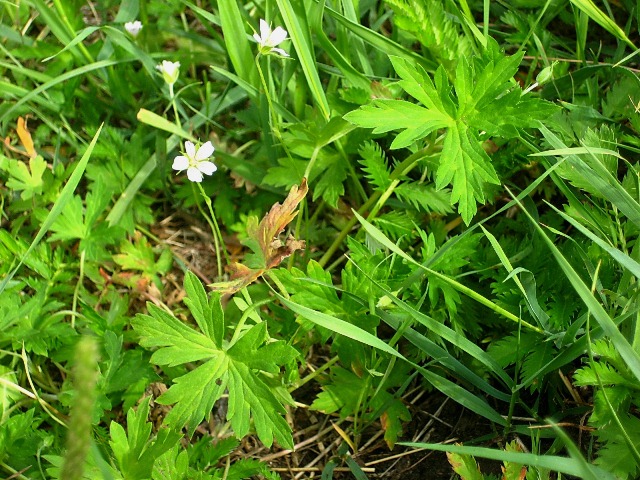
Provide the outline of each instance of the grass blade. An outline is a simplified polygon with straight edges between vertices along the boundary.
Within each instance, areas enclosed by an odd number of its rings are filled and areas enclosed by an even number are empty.
[[[505,253],[496,238],[486,229],[481,225],[480,227],[483,231],[485,235],[489,240],[493,248],[509,275],[505,281],[512,277],[524,297],[530,312],[538,321],[541,326],[546,330],[548,329],[549,315],[542,310],[537,300],[535,280],[531,272],[514,269]],[[527,281],[525,286],[521,280],[516,274],[521,272],[528,273],[531,278]]]
[[[640,357],[619,330],[616,324],[609,316],[600,303],[595,299],[590,290],[560,251],[548,237],[537,222],[533,219],[528,211],[518,202],[522,210],[541,236],[561,268],[580,297],[600,326],[606,335],[610,337],[613,343],[635,377],[640,381]]]
[[[589,470],[585,472],[584,464],[576,459],[566,457],[546,455],[539,455],[528,453],[510,452],[482,447],[472,447],[437,444],[406,442],[400,442],[397,444],[422,449],[427,449],[446,452],[452,452],[501,461],[505,461],[537,467],[543,468],[589,480],[617,480],[612,474],[594,466],[589,465]]]
[[[224,38],[225,45],[231,62],[238,75],[253,86],[257,87],[259,83],[257,70],[254,66],[254,56],[251,43],[245,29],[245,21],[239,8],[237,0],[218,0],[218,7],[219,16]]]
[[[20,260],[18,264],[0,283],[0,295],[3,293],[7,285],[23,264],[25,260],[42,239],[66,205],[70,201],[77,186],[81,180],[96,143],[98,139],[104,124],[102,124],[94,136],[86,151],[80,160],[42,224],[36,236],[25,253]]]
[[[352,324],[339,319],[333,316],[320,312],[314,310],[281,297],[279,298],[288,308],[314,323],[339,334],[365,344],[401,359],[407,361],[406,358],[379,338]]]
[[[258,89],[238,76],[222,68],[212,65],[211,69],[215,72],[223,76],[233,82],[244,90],[250,97],[255,99],[259,97],[260,93]],[[272,105],[277,113],[289,122],[294,123],[299,121],[289,110],[276,100],[272,98]]]
[[[487,402],[447,379],[428,370],[408,360],[393,348],[377,337],[354,325],[327,314],[310,309],[279,296],[283,304],[306,319],[332,331],[370,346],[408,362],[418,370],[430,384],[466,408],[494,422],[504,426],[505,421]]]
[[[636,48],[632,41],[628,38],[624,31],[609,17],[604,12],[598,8],[592,0],[571,0],[571,3],[583,12],[602,27],[614,36],[636,50]]]
[[[546,127],[540,127],[545,138],[556,149],[549,152],[543,152],[533,155],[563,155],[565,161],[587,180],[606,199],[614,205],[631,221],[640,228],[640,205],[622,186],[618,181],[598,159],[594,154],[601,153],[622,158],[615,152],[607,149],[593,148],[567,148],[561,140]],[[590,161],[588,163],[575,153],[589,154]]]
[[[138,111],[137,119],[141,122],[149,125],[153,127],[173,134],[191,141],[196,142],[195,138],[174,123],[169,121],[163,117],[143,108]]]
[[[458,282],[417,262],[398,247],[378,229],[366,220],[354,210],[353,211],[355,216],[369,234],[378,242],[386,248],[428,273],[437,277],[445,282],[455,289],[489,308],[495,312],[512,321],[521,324],[525,327],[539,333],[544,333],[541,329],[525,321],[469,288]]]
[[[429,61],[422,56],[404,47],[390,39],[370,29],[352,21],[346,18],[338,12],[326,6],[325,10],[330,16],[345,27],[354,34],[373,47],[383,52],[388,55],[398,56],[411,62],[421,65],[428,71],[435,72],[438,66],[435,62]]]
[[[41,93],[56,85],[63,83],[71,79],[93,71],[103,69],[103,68],[122,63],[131,62],[137,60],[134,58],[128,58],[130,59],[116,60],[108,60],[100,61],[86,65],[62,74],[58,76],[30,91],[5,111],[0,118],[0,123],[9,117],[18,107],[36,97]]]
[[[548,202],[546,202],[552,209],[566,221],[612,256],[619,264],[631,272],[635,277],[640,279],[640,264],[632,258],[620,250],[613,247],[588,229],[575,219],[564,213]]]
[[[305,14],[302,3],[298,3],[298,12],[293,6],[289,0],[276,0],[281,14],[290,36],[311,92],[324,117],[328,120],[330,117],[330,110],[318,72]]]
[[[494,397],[506,402],[510,401],[511,395],[503,393],[494,387],[463,364],[446,350],[425,336],[410,328],[403,331],[403,336],[423,352],[445,367],[449,369],[458,377],[467,381],[482,391],[486,392]],[[379,312],[380,316],[388,325],[397,330],[401,328],[401,322],[397,317],[385,312]]]

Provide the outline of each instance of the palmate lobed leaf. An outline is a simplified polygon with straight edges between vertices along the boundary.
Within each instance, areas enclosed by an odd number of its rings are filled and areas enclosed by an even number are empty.
[[[47,164],[41,156],[37,156],[29,159],[29,168],[25,163],[18,160],[6,159],[6,164],[2,169],[6,170],[10,176],[6,183],[7,187],[17,191],[21,191],[21,198],[25,200],[42,193],[42,188],[44,184],[43,177],[47,168]]]
[[[373,133],[384,133],[395,130],[401,130],[390,146],[395,149],[408,147],[430,133],[440,129],[447,129],[436,177],[436,185],[439,190],[452,184],[451,205],[458,203],[458,211],[468,225],[477,211],[477,204],[485,201],[484,187],[488,184],[500,184],[499,179],[491,163],[491,159],[481,146],[480,132],[510,138],[518,136],[523,128],[537,127],[540,121],[556,111],[557,106],[542,100],[523,96],[513,77],[522,59],[522,53],[508,57],[503,54],[494,40],[490,39],[482,55],[469,60],[462,58],[457,67],[452,85],[444,66],[439,66],[432,79],[423,68],[398,57],[390,57],[395,70],[400,78],[398,84],[411,96],[420,102],[422,106],[403,100],[377,100],[343,116],[346,120],[362,127],[373,128]]]
[[[371,105],[366,105],[355,111],[348,113],[344,118],[364,128],[373,128],[373,133],[384,133],[399,129],[405,130],[392,142],[391,149],[403,148],[409,145],[419,138],[423,137],[432,131],[450,126],[452,122],[449,117],[437,111],[430,111],[418,105],[402,100],[384,100],[375,100]]]
[[[282,416],[285,412],[282,401],[293,402],[285,392],[276,397],[273,391],[274,387],[267,384],[261,372],[266,372],[277,377],[281,365],[291,362],[297,355],[297,351],[282,341],[271,342],[264,323],[260,323],[243,332],[234,344],[225,344],[223,338],[224,318],[220,303],[220,295],[216,292],[208,298],[199,280],[192,273],[187,272],[184,285],[189,297],[186,303],[202,331],[198,331],[182,322],[170,313],[152,304],[148,304],[149,315],[138,315],[131,323],[141,338],[140,344],[145,347],[160,347],[152,355],[151,361],[156,364],[174,366],[205,359],[205,362],[181,377],[176,378],[172,387],[157,399],[158,403],[174,406],[165,419],[165,423],[173,429],[180,429],[185,426],[191,436],[200,422],[209,414],[215,403],[228,389],[229,405],[227,416],[238,438],[248,434],[252,417],[259,438],[266,446],[271,446],[274,439],[285,448],[293,447],[290,427]]]

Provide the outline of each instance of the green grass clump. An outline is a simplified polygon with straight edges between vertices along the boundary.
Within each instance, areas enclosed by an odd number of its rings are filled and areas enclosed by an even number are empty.
[[[502,469],[505,478],[636,478],[640,473],[640,335],[638,281],[640,274],[639,91],[637,4],[629,0],[598,4],[589,1],[445,2],[439,0],[368,2],[220,1],[211,3],[144,0],[81,2],[31,0],[0,3],[0,134],[5,139],[0,164],[0,469],[9,478],[124,478],[128,479],[366,477],[401,451],[416,457],[413,474],[433,474],[446,458],[419,451],[446,452],[453,471],[462,478],[490,478]],[[453,431],[420,430],[423,410]],[[465,433],[456,411],[478,428]],[[401,464],[386,473],[403,476]]]

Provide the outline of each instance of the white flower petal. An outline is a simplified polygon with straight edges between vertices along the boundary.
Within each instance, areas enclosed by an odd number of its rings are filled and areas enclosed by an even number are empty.
[[[270,36],[269,41],[269,45],[272,46],[276,46],[285,40],[287,36],[287,31],[282,28],[283,27],[277,26],[273,31]]]
[[[264,19],[260,19],[260,39],[261,39],[259,43],[263,44],[264,45],[271,33],[271,29],[269,25]]]
[[[187,176],[190,181],[195,182],[202,182],[203,178],[202,174],[197,168],[193,167],[189,167],[187,170]]]
[[[131,22],[126,22],[124,25],[126,31],[135,38],[139,33],[143,27],[142,23],[138,20]]]
[[[172,85],[178,80],[179,74],[180,62],[171,62],[163,59],[162,64],[155,66],[162,74],[164,79],[167,84]]]
[[[287,52],[280,48],[272,48],[271,51],[276,53],[284,57],[288,57],[290,56]]]
[[[215,149],[211,142],[209,141],[208,141],[202,145],[198,150],[194,157],[196,161],[200,161],[210,158],[213,153]]]
[[[163,60],[162,64],[162,68],[164,72],[166,72],[169,76],[173,76],[177,73],[176,72],[180,67],[180,62],[173,62],[165,60]]]
[[[175,170],[181,171],[187,169],[189,165],[189,160],[187,157],[183,156],[178,156],[174,159],[172,167]]]
[[[207,175],[211,175],[217,170],[217,166],[212,162],[208,161],[201,161],[203,162],[199,162],[197,166],[198,170],[203,173]]]
[[[187,157],[192,160],[194,159],[196,155],[196,151],[195,146],[191,141],[186,141],[185,144],[185,148]]]
[[[253,36],[254,40],[259,44],[262,44],[262,40],[260,36],[256,33],[254,33]]]

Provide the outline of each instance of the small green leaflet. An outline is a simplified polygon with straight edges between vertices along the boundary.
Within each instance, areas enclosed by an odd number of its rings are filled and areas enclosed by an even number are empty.
[[[164,394],[157,399],[158,403],[174,406],[165,419],[165,424],[174,429],[180,429],[186,425],[190,435],[213,408],[215,402],[228,390],[228,418],[236,435],[239,439],[249,433],[251,418],[258,436],[265,445],[270,447],[275,439],[283,448],[294,448],[290,427],[283,417],[285,410],[281,402],[294,403],[283,388],[278,388],[280,367],[297,357],[297,351],[283,341],[270,341],[265,323],[259,323],[243,331],[232,345],[225,341],[222,335],[225,331],[224,316],[220,303],[220,294],[214,293],[208,297],[200,281],[191,272],[187,272],[184,285],[189,299],[185,301],[201,331],[196,330],[179,320],[175,316],[152,304],[148,304],[149,315],[138,315],[131,323],[141,338],[140,345],[157,349],[150,360],[155,364],[173,366],[199,361],[205,361],[186,374],[174,380],[174,385]],[[260,372],[270,373],[269,378]]]
[[[489,136],[516,138],[524,128],[536,128],[541,120],[554,113],[558,107],[548,102],[524,96],[513,78],[521,62],[522,52],[507,58],[501,51],[497,43],[489,38],[485,53],[468,61],[465,57],[459,62],[452,83],[443,65],[439,67],[432,78],[420,65],[415,65],[399,57],[390,57],[396,72],[401,79],[398,83],[408,94],[420,102],[423,106],[403,100],[378,99],[344,116],[346,120],[361,127],[372,128],[374,133],[384,133],[401,129],[390,147],[396,149],[407,147],[435,131],[442,129],[447,131],[436,176],[436,186],[438,190],[452,184],[451,205],[458,203],[458,210],[467,225],[477,211],[477,204],[485,201],[484,185],[501,183],[481,142]]]
[[[127,431],[119,424],[114,421],[111,422],[110,429],[111,438],[110,443],[120,469],[125,479],[136,480],[144,480],[150,478],[153,467],[157,459],[179,442],[181,435],[168,429],[160,429],[154,439],[150,440],[153,425],[147,421],[149,413],[149,397],[146,397],[140,404],[137,412],[131,408],[127,413]]]
[[[7,158],[5,157],[6,163],[0,164],[0,169],[5,170],[9,173],[10,177],[6,184],[7,187],[16,191],[21,191],[21,199],[26,200],[42,193],[42,188],[44,184],[43,177],[47,167],[46,163],[42,157],[38,155],[39,156],[29,159],[29,169],[24,162]]]

